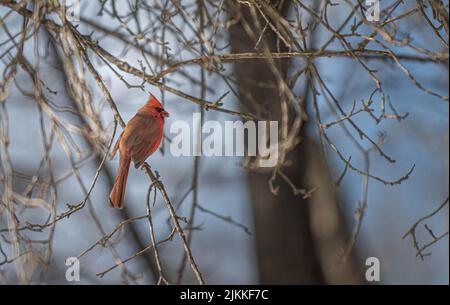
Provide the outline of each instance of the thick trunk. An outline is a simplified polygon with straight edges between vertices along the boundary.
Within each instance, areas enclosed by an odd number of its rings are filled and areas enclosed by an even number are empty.
[[[291,187],[282,181],[275,181],[280,188],[277,196],[271,193],[268,184],[272,172],[249,172],[248,179],[252,200],[260,284],[283,284],[354,283],[360,281],[359,272],[353,265],[353,259],[341,264],[338,258],[338,249],[345,246],[345,226],[338,207],[327,168],[320,156],[320,150],[314,142],[307,139],[305,133],[301,132],[302,143],[288,154],[287,159],[292,161],[292,165],[283,171],[297,187],[319,187],[322,191],[315,193],[313,199],[304,200],[301,195],[294,195]],[[265,60],[235,61],[234,73],[237,78],[238,92],[243,110],[251,112],[270,120],[280,120],[280,93],[277,86],[277,79],[273,72],[273,67]],[[238,21],[229,30],[232,53],[255,52],[255,48],[260,32],[247,5],[238,5],[230,8]],[[267,28],[264,37],[266,46],[272,51],[280,52],[285,51],[282,44],[277,43],[277,36]],[[285,77],[287,73],[288,59],[274,61],[279,72]],[[278,9],[284,16],[289,8],[289,0]],[[249,29],[258,34],[252,35]],[[321,223],[328,220],[331,223]],[[261,112],[261,108],[268,111]]]

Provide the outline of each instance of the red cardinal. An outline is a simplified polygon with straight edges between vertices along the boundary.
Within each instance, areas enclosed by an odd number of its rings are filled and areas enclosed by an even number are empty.
[[[110,207],[119,208],[123,208],[127,177],[131,160],[133,160],[136,168],[140,167],[147,158],[156,151],[161,142],[163,135],[163,131],[164,119],[169,116],[159,101],[152,95],[145,105],[139,109],[137,113],[128,123],[118,139],[112,152],[112,158],[119,149],[120,153],[120,161],[118,171],[110,196]]]

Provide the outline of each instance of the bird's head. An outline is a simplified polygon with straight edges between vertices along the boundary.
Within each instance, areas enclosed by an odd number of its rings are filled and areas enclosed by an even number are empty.
[[[155,112],[160,115],[161,118],[163,119],[167,117],[169,117],[169,113],[166,111],[165,110],[161,103],[157,100],[157,98],[152,95],[151,95],[148,101],[147,102],[146,106],[152,109],[153,112]]]

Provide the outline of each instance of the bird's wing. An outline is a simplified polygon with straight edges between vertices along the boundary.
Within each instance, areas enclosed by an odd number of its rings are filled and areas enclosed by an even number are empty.
[[[160,143],[162,136],[162,123],[156,118],[148,116],[137,115],[131,119],[127,125],[127,130],[122,139],[123,145],[130,149],[128,150],[137,168],[139,166],[156,150]]]

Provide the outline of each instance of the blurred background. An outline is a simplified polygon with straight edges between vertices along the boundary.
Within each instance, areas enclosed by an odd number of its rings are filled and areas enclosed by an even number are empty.
[[[199,271],[206,284],[449,284],[448,203],[449,168],[448,103],[448,1],[282,1],[165,0],[145,1],[15,1],[1,0],[0,11],[0,284],[194,284],[200,282],[166,205],[171,203]],[[170,124],[183,119],[195,130],[201,122],[192,121],[192,114],[200,112],[205,120],[220,122],[253,119],[279,121],[279,163],[273,168],[259,168],[254,157],[174,157],[170,152]],[[165,140],[159,150],[147,160],[154,173],[158,172],[169,198],[165,200],[145,170],[130,168],[123,211],[109,208],[108,198],[118,166],[118,157],[111,159],[107,153],[126,123],[147,100],[150,92],[163,102],[170,115],[165,127]],[[78,257],[80,265],[80,282],[66,281],[66,258]],[[366,281],[366,261],[370,256],[379,259],[380,282]],[[150,190],[152,227],[148,218],[147,197]],[[158,243],[155,251],[151,234]]]

